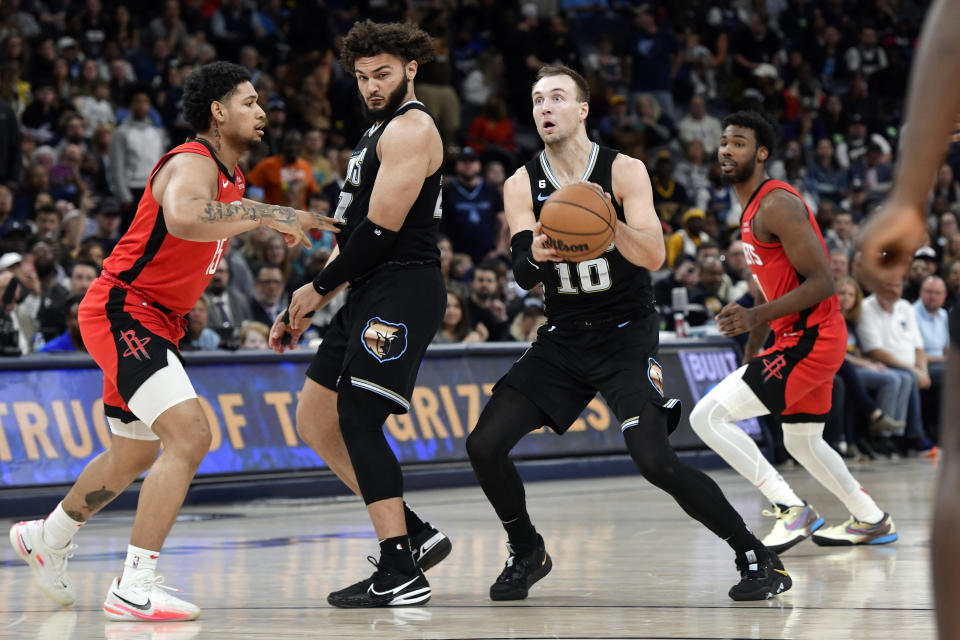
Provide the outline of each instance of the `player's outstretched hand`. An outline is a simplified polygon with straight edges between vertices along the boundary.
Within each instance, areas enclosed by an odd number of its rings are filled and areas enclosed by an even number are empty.
[[[886,282],[901,281],[905,278],[915,251],[923,245],[927,231],[927,223],[921,210],[911,205],[888,201],[868,218],[862,230],[857,242],[861,255],[862,275],[868,287],[874,290]]]
[[[731,337],[749,332],[759,324],[755,308],[745,308],[735,302],[727,304],[717,315],[716,320],[717,326],[721,334],[726,337]]]
[[[288,340],[283,339],[289,332],[289,314],[286,308],[282,313],[278,314],[271,328],[268,340],[269,347],[278,354],[282,354],[285,350],[294,348],[296,344],[292,339]]]
[[[533,242],[531,251],[534,260],[538,262],[561,262],[562,260],[554,248],[548,246],[549,239],[547,235],[543,232],[541,223],[538,221],[535,225]]]
[[[318,213],[307,211],[297,211],[300,224],[304,232],[315,229],[337,233],[341,230],[341,223],[333,218]]]

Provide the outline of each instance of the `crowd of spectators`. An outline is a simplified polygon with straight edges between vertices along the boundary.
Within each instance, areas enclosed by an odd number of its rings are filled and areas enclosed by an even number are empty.
[[[646,161],[667,244],[667,264],[654,276],[656,303],[669,330],[678,309],[695,331],[730,301],[752,304],[754,293],[738,233],[740,203],[721,179],[716,157],[722,115],[737,108],[761,108],[779,120],[781,141],[768,167],[771,176],[791,183],[806,199],[825,238],[851,332],[850,365],[837,385],[848,402],[838,412],[836,441],[901,432],[923,446],[936,436],[936,405],[946,337],[945,311],[960,298],[960,144],[947,154],[929,198],[929,242],[918,253],[908,279],[875,292],[862,291],[854,242],[858,227],[891,187],[908,73],[926,3],[840,0],[694,0],[687,2],[540,0],[534,2],[425,0],[362,2],[310,0],[168,0],[157,4],[94,0],[17,0],[0,5],[0,293],[0,352],[6,355],[83,349],[76,322],[76,305],[134,215],[153,165],[167,149],[192,134],[179,108],[185,77],[199,65],[218,59],[238,62],[249,70],[268,119],[264,141],[240,158],[251,198],[328,213],[335,204],[353,145],[364,129],[354,80],[337,65],[337,44],[356,19],[413,20],[434,36],[437,60],[419,67],[415,91],[435,115],[448,151],[444,184],[441,260],[450,295],[438,343],[530,339],[544,320],[542,291],[522,292],[512,281],[502,195],[503,180],[541,146],[532,122],[529,89],[539,66],[559,61],[583,72],[591,87],[589,136]],[[333,235],[315,233],[313,249],[287,248],[277,234],[262,228],[228,242],[217,273],[191,313],[183,349],[263,349],[267,330],[295,289],[319,272],[335,243]],[[318,314],[305,339],[321,337],[338,302]],[[858,415],[868,411],[864,426],[839,414]]]

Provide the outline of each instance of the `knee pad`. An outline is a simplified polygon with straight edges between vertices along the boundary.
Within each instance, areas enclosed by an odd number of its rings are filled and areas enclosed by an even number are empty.
[[[383,430],[383,424],[395,406],[392,401],[346,383],[340,386],[337,402],[341,432],[353,466],[362,495],[366,504],[390,498],[403,497],[403,480],[399,462],[387,443]],[[345,375],[342,380],[350,380]]]

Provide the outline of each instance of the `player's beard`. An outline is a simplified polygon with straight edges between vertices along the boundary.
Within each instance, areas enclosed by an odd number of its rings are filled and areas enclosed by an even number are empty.
[[[361,94],[360,98],[361,104],[364,117],[371,123],[381,121],[392,114],[403,104],[410,81],[404,78],[394,90],[387,96],[384,106],[377,108],[370,108]]]
[[[753,175],[756,164],[757,152],[756,150],[750,160],[743,164],[738,164],[735,170],[732,174],[721,173],[721,181],[727,185],[733,185],[740,184],[749,180]]]

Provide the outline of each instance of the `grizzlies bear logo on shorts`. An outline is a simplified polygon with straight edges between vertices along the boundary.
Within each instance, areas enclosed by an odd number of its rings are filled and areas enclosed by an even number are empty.
[[[653,358],[648,358],[648,379],[653,386],[661,396],[664,396],[663,381],[663,371],[661,365]]]
[[[392,323],[375,316],[367,322],[363,330],[362,343],[367,352],[381,362],[386,362],[400,358],[405,352],[407,348],[407,326],[402,323]]]

